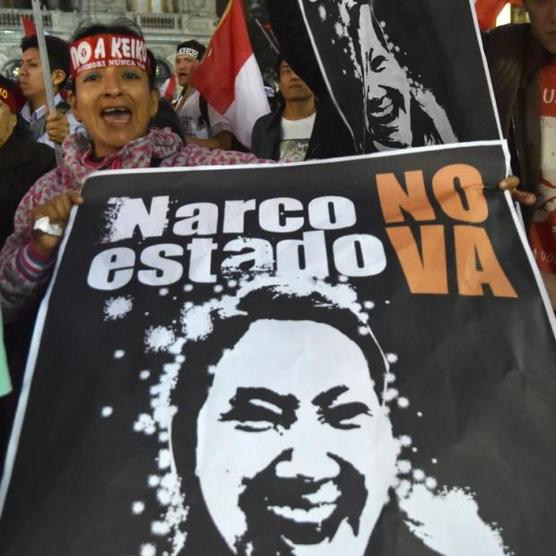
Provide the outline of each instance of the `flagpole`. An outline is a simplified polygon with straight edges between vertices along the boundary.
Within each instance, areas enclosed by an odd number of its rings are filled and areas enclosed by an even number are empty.
[[[51,72],[43,26],[42,13],[40,5],[40,0],[32,0],[32,6],[36,31],[43,74],[46,95],[47,101],[48,113],[54,113],[56,110],[54,99],[54,95],[51,77]],[[63,160],[63,153],[60,145],[55,144],[55,152],[57,164],[60,165]]]
[[[274,51],[277,54],[279,54],[279,49],[272,39],[269,33],[266,31],[258,18],[255,18],[255,21],[258,27],[261,31],[267,40],[270,46]]]

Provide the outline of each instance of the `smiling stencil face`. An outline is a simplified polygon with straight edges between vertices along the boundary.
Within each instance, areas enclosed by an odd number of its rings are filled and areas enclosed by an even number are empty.
[[[366,124],[367,130],[371,135],[377,147],[404,148],[412,145],[412,136],[410,112],[410,104],[411,94],[407,74],[385,44],[381,29],[368,5],[361,8],[358,32],[362,58]]]
[[[295,555],[297,547],[313,548],[313,554],[320,554],[319,546],[335,544],[352,555],[362,554],[395,479],[396,443],[393,438],[390,421],[373,388],[367,361],[358,345],[332,326],[312,321],[282,321],[256,320],[232,349],[226,352],[213,370],[214,381],[198,419],[197,474],[209,513],[229,547],[237,553],[266,552],[288,547]]]
[[[84,71],[76,77],[76,93],[70,97],[74,114],[84,125],[94,145],[95,155],[99,157],[110,156],[131,141],[145,135],[150,120],[156,113],[158,105],[158,95],[149,88],[148,73],[137,67],[110,67]]]

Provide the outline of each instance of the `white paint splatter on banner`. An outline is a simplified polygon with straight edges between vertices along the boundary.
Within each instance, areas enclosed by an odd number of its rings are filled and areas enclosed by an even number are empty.
[[[132,310],[133,304],[133,298],[130,296],[121,296],[117,297],[111,297],[105,301],[104,311],[105,321],[111,321],[118,320],[123,318]]]

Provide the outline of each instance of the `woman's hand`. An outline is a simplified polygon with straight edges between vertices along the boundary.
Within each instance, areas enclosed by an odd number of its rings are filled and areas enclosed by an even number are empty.
[[[33,214],[33,221],[35,222],[41,218],[48,218],[50,225],[58,225],[62,230],[66,227],[73,204],[74,205],[79,205],[83,203],[83,198],[77,192],[69,191],[54,198],[50,201],[34,209]],[[58,247],[61,240],[61,236],[34,230],[33,244],[34,248],[41,254],[45,256],[51,256]]]

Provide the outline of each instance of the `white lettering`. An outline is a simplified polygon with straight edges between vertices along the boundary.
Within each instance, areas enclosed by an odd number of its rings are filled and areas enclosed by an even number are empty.
[[[223,233],[243,233],[245,228],[245,215],[248,211],[252,211],[256,210],[256,202],[253,198],[247,201],[239,200],[226,201],[225,203],[223,229]]]
[[[154,237],[158,237],[162,235],[167,224],[167,215],[169,204],[169,196],[157,196],[152,198],[150,210],[146,208],[143,199],[139,198],[132,199],[126,198],[111,198],[108,202],[117,206],[121,203],[115,221],[111,223],[111,229],[108,240],[112,242],[132,238],[136,228],[140,228],[139,229],[143,238]]]
[[[212,252],[216,250],[218,246],[211,239],[203,238],[194,238],[186,248],[190,253],[189,273],[188,276],[191,281],[199,283],[212,283],[216,281],[216,276],[212,272]]]
[[[106,56],[104,38],[99,36],[96,46],[95,45],[94,57],[98,59],[99,58],[106,58]]]
[[[229,256],[222,262],[221,267],[223,272],[228,272],[240,270],[245,272],[250,271],[255,271],[259,272],[270,271],[274,269],[274,254],[272,244],[264,239],[256,238],[240,238],[228,242],[224,247],[224,251],[234,252],[239,254]]]
[[[346,198],[337,196],[326,196],[314,199],[308,204],[309,222],[313,228],[321,230],[329,230],[346,228],[354,225],[357,221],[354,202]]]
[[[325,235],[323,231],[314,231],[312,232],[304,232],[302,240],[284,240],[279,242],[276,247],[277,275],[298,274],[319,278],[326,278],[329,274],[327,258]]]
[[[168,257],[183,256],[184,250],[182,246],[175,244],[160,244],[146,247],[141,254],[140,259],[142,263],[150,268],[147,270],[140,270],[138,273],[138,281],[146,285],[153,286],[164,286],[173,284],[180,280],[183,274],[183,267],[181,263],[168,258]]]
[[[173,227],[173,233],[180,236],[201,235],[211,235],[217,233],[218,217],[218,205],[211,203],[192,203],[181,207],[177,210],[175,216],[185,219],[176,222]]]
[[[285,197],[281,197],[263,201],[259,207],[259,224],[262,229],[271,232],[285,233],[299,230],[304,225],[304,217],[294,217],[286,215],[289,212],[298,211],[303,211],[303,205],[299,200]]]
[[[111,50],[111,57],[114,58],[122,58],[122,55],[120,51],[121,45],[121,41],[119,37],[112,37]]]
[[[352,234],[354,235],[343,236],[337,239],[333,245],[334,263],[339,273],[349,277],[362,277],[376,275],[382,272],[386,267],[386,256],[382,242],[374,236],[370,235]]]
[[[106,250],[96,255],[91,264],[88,275],[87,280],[88,285],[94,289],[110,291],[118,289],[128,284],[133,276],[133,269],[135,262],[135,253],[131,248],[119,247]]]

